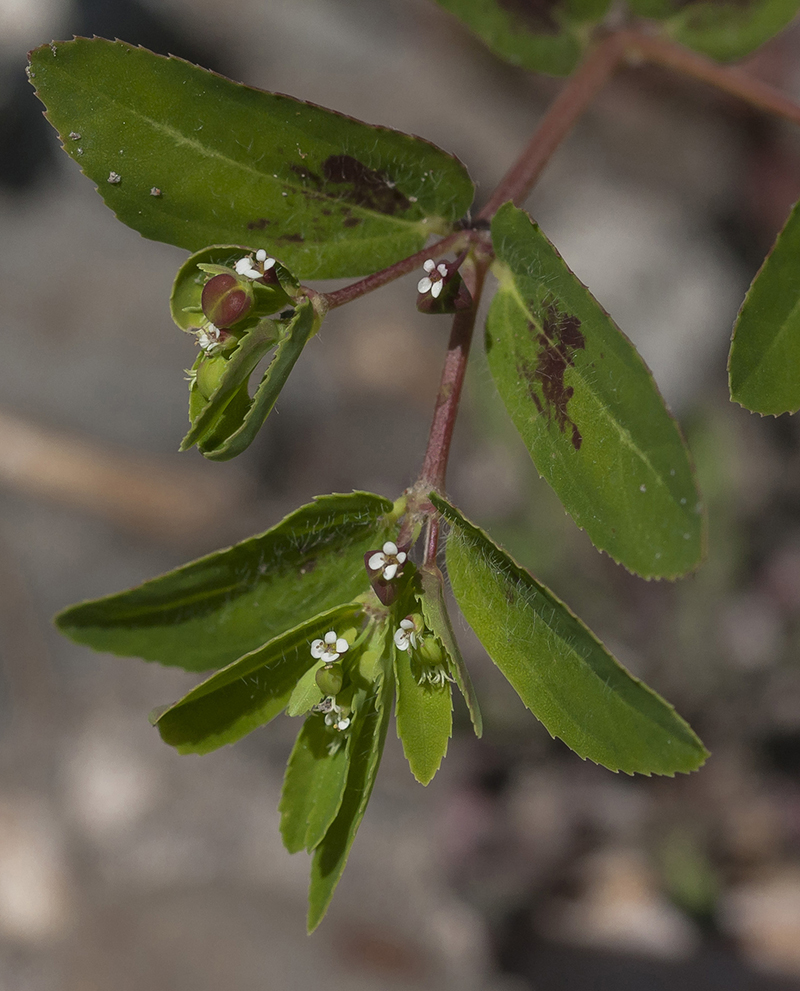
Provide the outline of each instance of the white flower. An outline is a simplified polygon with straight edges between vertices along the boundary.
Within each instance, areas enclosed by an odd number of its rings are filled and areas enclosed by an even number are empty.
[[[401,621],[399,626],[394,633],[394,642],[398,650],[405,651],[417,647],[420,640],[420,635],[416,629],[415,624],[411,618],[407,617]]]
[[[349,647],[348,641],[341,637],[338,637],[335,631],[330,631],[325,634],[324,639],[317,639],[312,642],[311,647],[311,654],[313,658],[322,660],[326,663],[332,663],[338,661],[340,655],[347,651]]]
[[[424,294],[430,291],[432,298],[438,298],[442,291],[443,285],[443,280],[448,274],[448,267],[444,262],[437,265],[433,259],[428,259],[423,263],[423,268],[428,274],[419,281],[418,286],[418,292]]]
[[[394,579],[407,558],[406,552],[399,551],[397,545],[392,541],[386,541],[383,546],[382,551],[378,551],[372,554],[367,563],[368,568],[372,571],[383,571],[382,578],[388,582]]]
[[[328,696],[319,703],[312,707],[314,712],[318,712],[325,713],[325,724],[339,731],[344,731],[351,725],[352,717],[342,714],[345,710],[337,704],[332,696]]]
[[[210,322],[197,331],[197,341],[202,350],[211,355],[222,349],[223,345],[222,331]]]
[[[255,263],[252,255],[246,256],[240,259],[235,263],[234,268],[238,275],[242,275],[254,280],[259,279],[268,271],[275,266],[276,262],[274,258],[268,256],[264,249],[260,249],[256,252],[255,259]]]

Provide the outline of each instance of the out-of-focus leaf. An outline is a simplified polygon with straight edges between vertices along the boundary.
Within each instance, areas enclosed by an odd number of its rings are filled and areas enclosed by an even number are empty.
[[[129,591],[73,606],[55,618],[59,629],[75,641],[114,654],[135,656],[196,671],[222,666],[251,651],[311,616],[354,598],[367,590],[363,553],[395,535],[397,528],[390,501],[374,494],[355,492],[323,496],[294,512],[265,533],[176,569]]]
[[[630,7],[638,15],[665,21],[665,32],[681,44],[721,61],[737,60],[750,53],[779,32],[794,18],[800,8],[800,0],[629,0]]]
[[[456,640],[447,610],[444,594],[443,576],[436,565],[420,568],[420,576],[423,594],[419,598],[420,607],[427,627],[432,631],[442,644],[448,656],[452,674],[465,700],[476,737],[482,737],[482,717],[476,693]]]
[[[29,75],[67,152],[76,160],[118,218],[145,236],[196,251],[209,244],[242,243],[269,251],[301,278],[330,278],[369,274],[422,248],[430,234],[446,233],[469,208],[475,190],[465,169],[455,158],[419,138],[366,124],[307,103],[247,87],[174,57],[163,57],[118,41],[79,38],[40,47],[31,53]]]
[[[499,210],[491,225],[500,287],[488,314],[486,337],[488,360],[497,389],[540,474],[549,482],[576,523],[586,530],[594,545],[642,577],[676,577],[699,565],[705,545],[705,519],[687,447],[647,368],[630,342],[565,264],[555,249],[525,212],[508,203]]]
[[[438,0],[441,6],[457,16],[498,56],[508,62],[534,71],[558,75],[567,75],[574,69],[591,35],[590,28],[603,19],[611,0]]]
[[[735,326],[729,361],[730,390],[732,399],[754,412],[776,415],[797,412],[800,407],[800,204],[796,204],[745,297]]]
[[[315,661],[310,652],[310,644],[328,631],[356,621],[361,615],[360,607],[351,603],[338,607],[312,619],[278,637],[215,673],[173,705],[160,711],[154,722],[165,742],[175,747],[181,753],[207,753],[224,745],[233,743],[268,722],[284,709],[298,680]]]
[[[432,494],[431,500],[451,526],[446,549],[448,573],[457,603],[491,658],[515,689],[524,703],[554,736],[560,738],[579,755],[618,772],[671,775],[696,770],[707,758],[706,750],[686,722],[663,699],[624,669],[569,609],[444,499]]]
[[[323,919],[345,867],[354,838],[364,815],[379,767],[391,711],[391,699],[394,685],[391,668],[387,665],[386,670],[378,677],[371,694],[360,707],[350,732],[349,754],[350,764],[344,794],[339,812],[315,850],[311,870],[309,893],[308,930],[313,931]]]
[[[334,732],[326,726],[322,714],[315,714],[307,717],[297,739],[287,766],[279,809],[281,813],[281,832],[286,849],[292,854],[304,848],[311,851],[320,843],[337,814],[341,804],[347,777],[349,740],[342,740],[338,748],[330,745],[336,742]]]

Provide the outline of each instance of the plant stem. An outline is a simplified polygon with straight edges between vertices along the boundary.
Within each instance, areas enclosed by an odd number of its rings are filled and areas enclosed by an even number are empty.
[[[800,106],[775,88],[749,75],[740,68],[723,66],[689,50],[663,37],[651,36],[628,30],[623,37],[628,55],[638,55],[653,63],[674,69],[696,79],[706,82],[725,92],[744,100],[756,108],[800,124]]]
[[[516,205],[520,205],[537,181],[554,152],[621,63],[625,55],[627,32],[619,32],[608,36],[592,49],[551,105],[529,143],[496,188],[478,215],[478,219],[490,219],[503,203],[512,200]]]
[[[398,262],[359,281],[327,294],[318,294],[321,299],[321,307],[323,312],[343,305],[357,298],[373,291],[422,266],[423,262],[429,258],[436,259],[453,250],[459,250],[467,246],[474,235],[471,231],[459,230],[449,235],[441,240]]]

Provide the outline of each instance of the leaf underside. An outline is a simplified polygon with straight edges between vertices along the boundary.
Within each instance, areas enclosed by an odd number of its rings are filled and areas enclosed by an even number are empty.
[[[265,533],[191,563],[125,592],[70,607],[55,618],[59,629],[78,643],[119,655],[134,656],[198,672],[225,665],[296,625],[302,619],[329,609],[366,591],[363,554],[396,535],[396,525],[388,517],[393,505],[384,498],[367,492],[321,496],[312,503],[300,508]]]
[[[671,775],[698,769],[708,754],[691,729],[662,698],[628,673],[568,608],[443,498],[431,495],[434,504],[451,526],[446,549],[448,574],[458,605],[490,656],[531,711],[554,737],[558,737],[577,753],[615,772]]]
[[[731,398],[754,412],[776,415],[800,410],[800,202],[793,209],[784,227],[747,293],[735,326],[729,361],[729,379]]]
[[[469,208],[475,190],[465,169],[455,158],[420,138],[367,124],[311,104],[245,86],[174,57],[164,57],[119,41],[80,38],[41,47],[31,52],[29,76],[65,146],[120,220],[147,237],[196,251],[210,244],[230,243],[265,249],[286,264],[299,278],[331,278],[369,274],[422,248],[430,234],[446,233]]]
[[[452,734],[452,695],[450,682],[440,686],[418,683],[412,668],[412,659],[409,652],[394,650],[394,664],[396,683],[396,712],[397,734],[413,775],[421,784],[426,785],[432,780],[446,755],[449,740]]]
[[[627,568],[644,577],[676,577],[698,566],[705,547],[705,517],[687,447],[649,372],[634,347],[578,279],[529,216],[509,203],[499,210],[491,224],[500,285],[487,317],[486,342],[488,361],[497,389],[539,472],[553,488],[572,517],[598,547]]]

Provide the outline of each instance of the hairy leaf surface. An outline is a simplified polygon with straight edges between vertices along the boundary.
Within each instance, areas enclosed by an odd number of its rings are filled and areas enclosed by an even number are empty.
[[[391,711],[393,677],[391,669],[387,669],[375,684],[371,695],[360,708],[352,727],[349,748],[349,769],[343,798],[338,814],[314,852],[311,869],[309,892],[308,931],[313,931],[323,919],[345,867],[353,841],[364,815],[379,767]]]
[[[687,447],[645,364],[634,348],[525,212],[507,203],[494,218],[492,229],[500,288],[489,309],[486,332],[488,361],[497,389],[540,474],[549,482],[576,523],[586,530],[594,545],[642,577],[675,577],[698,566],[705,547],[705,519]]]
[[[629,0],[632,10],[642,16],[663,20],[666,33],[681,44],[721,61],[740,59],[780,32],[795,16],[800,8],[800,0]]]
[[[292,854],[305,848],[311,851],[320,843],[337,814],[342,802],[349,765],[349,737],[332,753],[330,748],[334,738],[332,731],[326,726],[322,714],[313,714],[306,719],[297,739],[287,765],[279,809],[281,813],[281,832],[286,849]]]
[[[457,603],[490,656],[532,712],[554,737],[560,738],[579,755],[617,772],[669,775],[696,770],[708,756],[697,736],[668,703],[624,669],[569,609],[444,499],[432,494],[433,503],[451,525],[446,552],[448,573]]]
[[[423,594],[419,598],[420,607],[427,627],[435,634],[447,653],[452,674],[465,700],[476,737],[482,737],[482,717],[476,693],[456,640],[445,602],[443,577],[441,571],[434,565],[419,569]]]
[[[314,502],[300,508],[265,533],[205,557],[124,592],[67,608],[55,619],[60,630],[77,642],[114,654],[134,656],[196,671],[219,667],[260,646],[306,618],[345,602],[367,590],[363,554],[397,534],[390,502],[377,495],[355,492],[318,497]]]
[[[795,207],[747,293],[736,323],[729,361],[730,390],[732,399],[754,412],[777,415],[796,412],[800,407],[800,202]]]
[[[313,640],[323,636],[327,631],[355,621],[361,614],[358,605],[348,604],[321,614],[274,639],[212,675],[176,703],[159,711],[153,720],[165,742],[175,747],[181,753],[207,753],[224,745],[233,743],[268,722],[284,709],[298,680],[315,661],[309,649]]]
[[[590,36],[588,28],[603,19],[611,0],[438,0],[439,4],[461,19],[500,58],[533,71],[559,75],[568,75],[575,67]]]
[[[396,681],[396,715],[397,733],[413,775],[421,784],[426,785],[432,780],[446,755],[449,740],[452,734],[452,697],[451,686],[448,681],[442,686],[418,683],[413,658],[410,651],[401,651],[394,649],[394,665]]]
[[[373,126],[289,97],[249,88],[174,57],[163,57],[118,41],[80,38],[37,48],[30,56],[30,77],[67,152],[75,158],[118,218],[145,236],[196,251],[209,244],[231,243],[266,249],[301,278],[330,278],[371,273],[422,248],[430,234],[445,233],[470,207],[474,189],[465,169],[456,159],[420,138]]]

